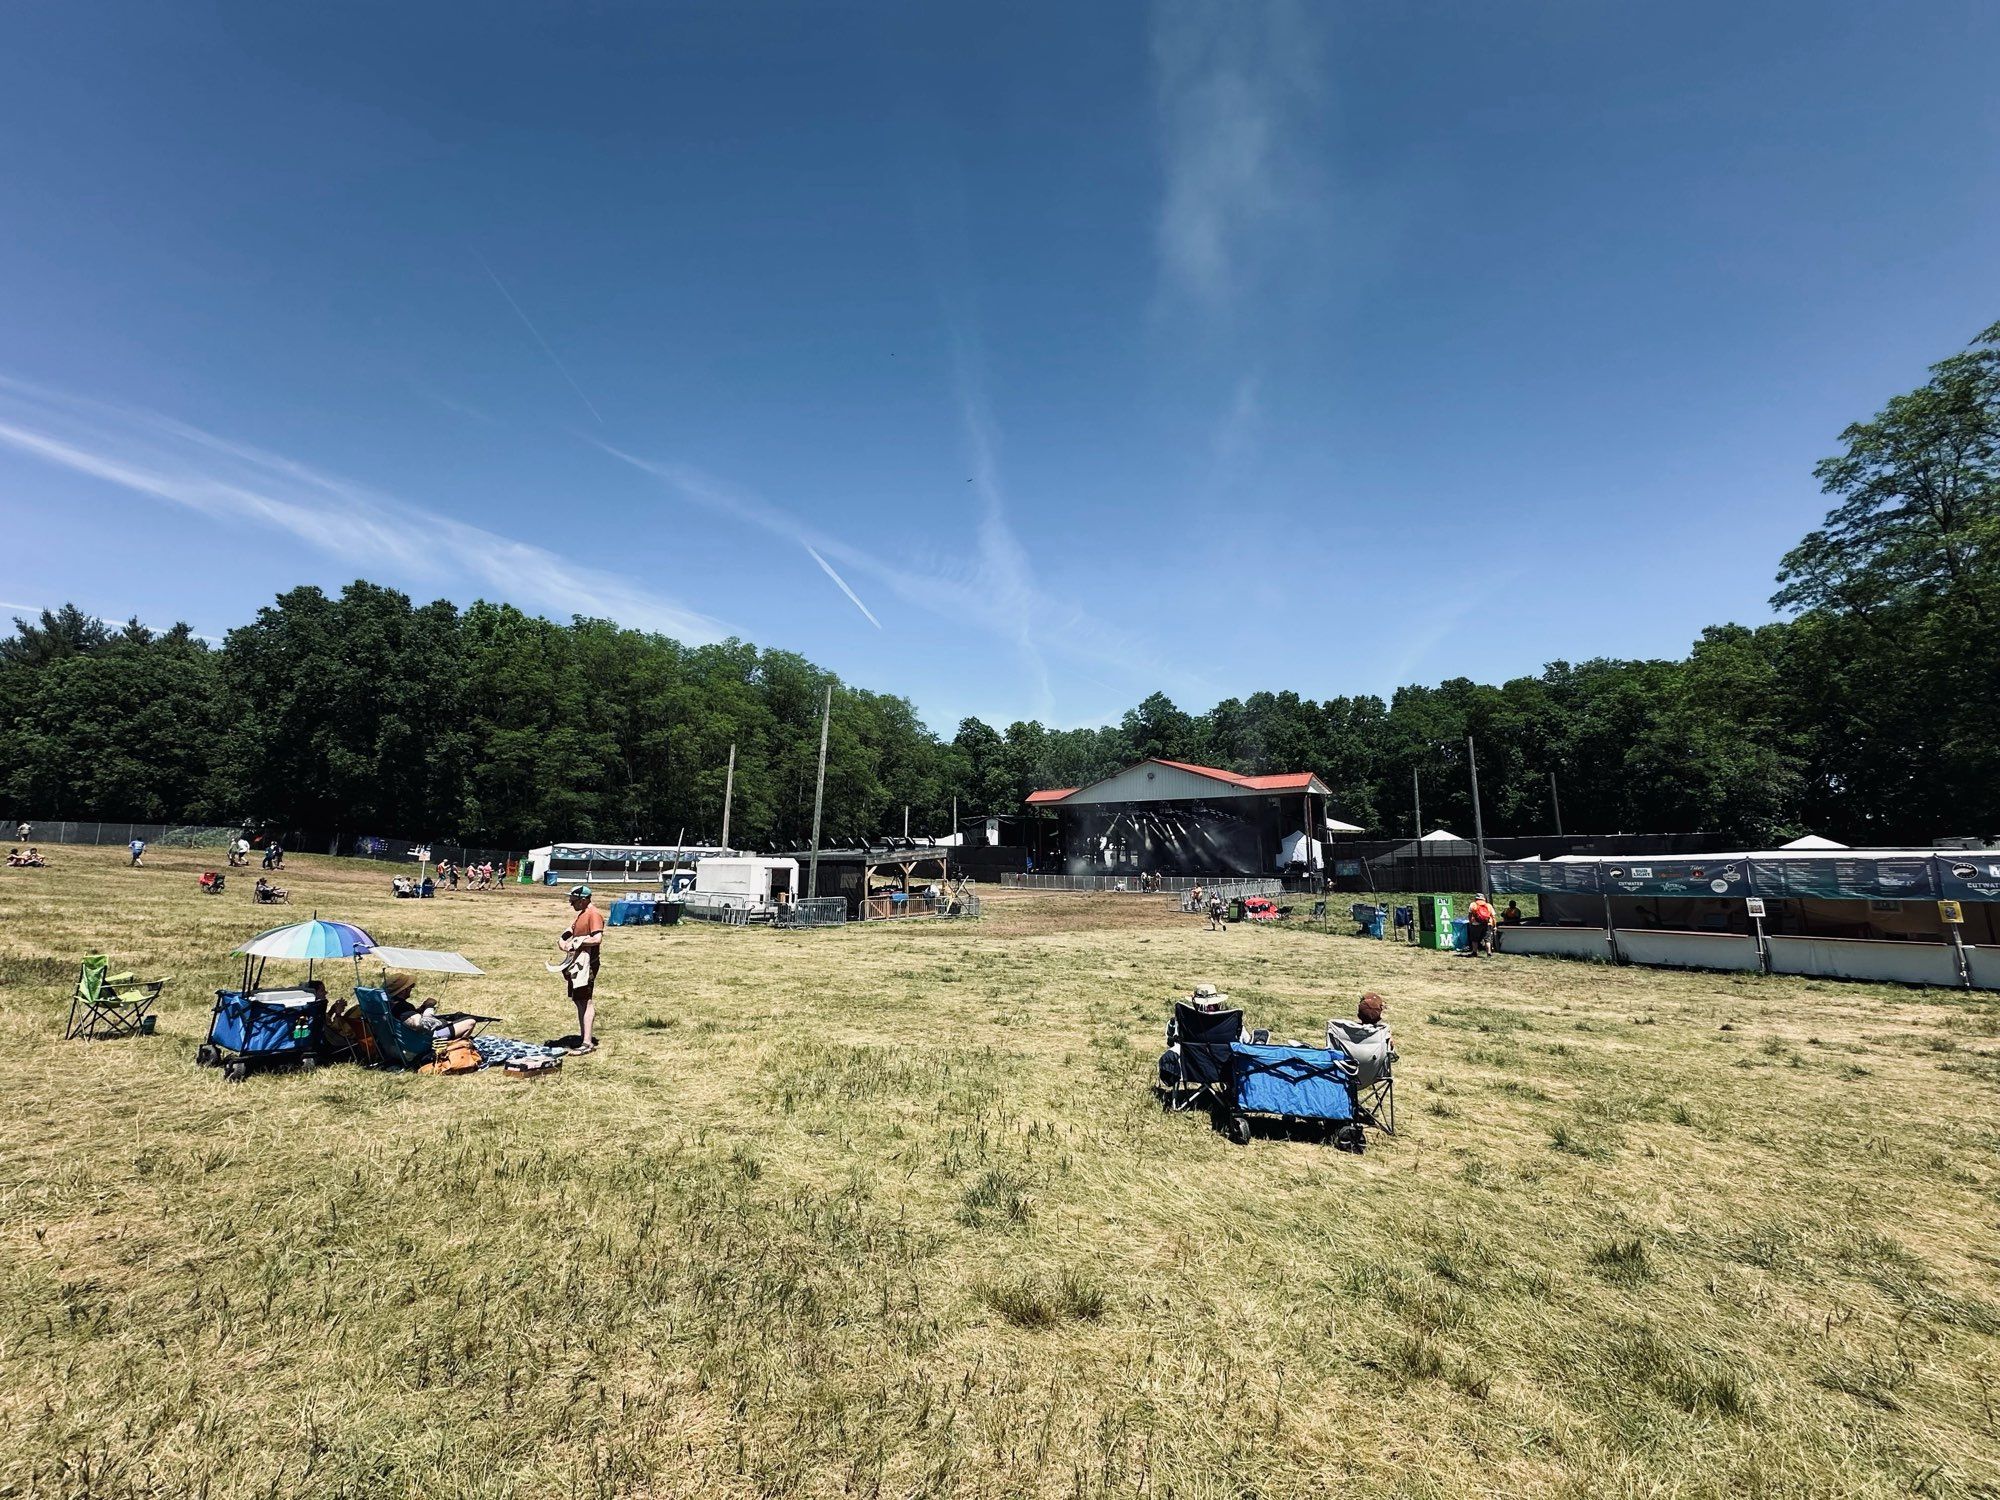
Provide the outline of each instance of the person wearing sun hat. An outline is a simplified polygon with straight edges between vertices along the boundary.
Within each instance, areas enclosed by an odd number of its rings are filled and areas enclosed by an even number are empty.
[[[605,924],[604,915],[593,906],[591,887],[579,884],[569,892],[569,903],[574,917],[559,939],[563,952],[573,957],[561,969],[569,998],[577,1009],[579,1041],[570,1051],[573,1055],[586,1054],[596,1049],[594,1030],[596,1009],[594,991],[601,961],[601,948]]]
[[[460,1015],[439,1015],[434,1001],[417,1001],[415,997],[415,980],[410,974],[398,972],[388,975],[383,987],[394,1013],[399,1020],[425,1027],[441,1037],[452,1038],[470,1036],[476,1026],[476,1018]]]

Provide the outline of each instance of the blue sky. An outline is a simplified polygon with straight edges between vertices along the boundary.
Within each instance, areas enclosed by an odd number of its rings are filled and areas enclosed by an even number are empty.
[[[0,605],[60,603],[221,635],[281,588],[367,576],[411,591],[800,650],[860,685],[907,694],[946,733],[961,715],[1099,723],[1159,687],[1193,710],[1262,687],[1326,696],[1604,655],[1679,654],[1705,623],[1766,618],[1776,560],[1825,510],[1808,471],[1839,434],[2000,315],[2000,105],[1989,83],[2000,18],[1992,4],[1353,5],[1170,0],[1155,5],[385,4],[107,3],[16,7],[0,67],[0,520],[8,562]]]

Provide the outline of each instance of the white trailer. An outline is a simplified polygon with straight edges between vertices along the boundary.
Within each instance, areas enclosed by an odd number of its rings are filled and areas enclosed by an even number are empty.
[[[701,896],[734,897],[763,905],[777,906],[795,899],[798,888],[799,862],[792,858],[739,856],[714,856],[702,860],[696,868],[695,892]]]

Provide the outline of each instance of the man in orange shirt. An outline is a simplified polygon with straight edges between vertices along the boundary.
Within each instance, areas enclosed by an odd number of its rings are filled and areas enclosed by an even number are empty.
[[[594,988],[599,971],[605,918],[592,904],[592,891],[588,885],[578,885],[568,895],[574,917],[559,939],[562,950],[574,957],[562,970],[569,998],[576,1007],[579,1024],[580,1045],[570,1049],[572,1055],[586,1054],[595,1050],[597,1044],[594,1035],[595,1007]]]
[[[1494,922],[1494,910],[1483,893],[1476,893],[1468,909],[1468,936],[1469,950],[1476,956],[1482,959],[1490,955]]]

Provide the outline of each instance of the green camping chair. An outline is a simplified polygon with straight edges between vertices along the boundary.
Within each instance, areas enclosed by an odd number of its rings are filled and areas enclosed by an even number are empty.
[[[89,955],[84,958],[73,995],[64,1037],[91,1039],[151,1034],[156,1018],[149,1013],[164,987],[165,980],[138,981],[131,973],[108,974],[108,959],[102,955]]]

